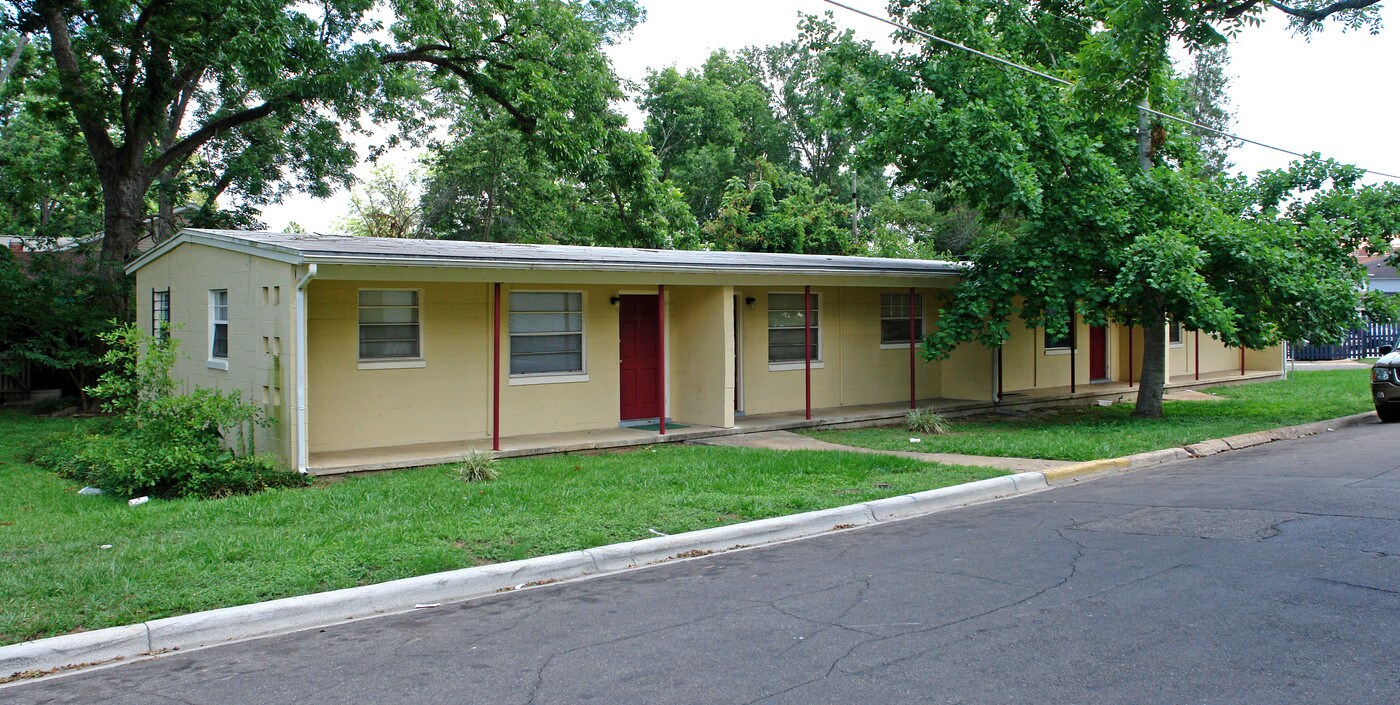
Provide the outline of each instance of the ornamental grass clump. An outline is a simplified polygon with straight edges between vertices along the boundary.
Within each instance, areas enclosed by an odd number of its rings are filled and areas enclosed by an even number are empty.
[[[465,454],[462,460],[453,470],[456,477],[464,482],[473,483],[484,482],[497,479],[499,475],[498,468],[499,462],[497,457],[492,451],[472,449]]]
[[[905,426],[908,431],[930,435],[947,435],[950,431],[949,423],[945,416],[931,409],[910,409],[905,416]]]

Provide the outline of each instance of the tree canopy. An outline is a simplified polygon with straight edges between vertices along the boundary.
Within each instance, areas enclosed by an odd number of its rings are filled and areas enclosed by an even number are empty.
[[[901,55],[858,111],[870,126],[866,158],[895,164],[900,182],[923,186],[949,204],[967,202],[988,219],[1010,225],[975,243],[972,268],[927,341],[927,355],[938,358],[970,339],[996,348],[1006,340],[1011,319],[1063,333],[1067,307],[1091,323],[1115,322],[1142,327],[1146,341],[1137,413],[1160,416],[1166,321],[1215,335],[1229,345],[1266,346],[1290,338],[1333,336],[1357,318],[1361,270],[1352,255],[1358,248],[1381,247],[1383,227],[1358,228],[1357,222],[1387,223],[1392,234],[1400,218],[1393,206],[1394,187],[1359,187],[1360,172],[1316,157],[1253,180],[1224,178],[1202,143],[1174,122],[1146,118],[1133,107],[1151,95],[1153,107],[1178,114],[1193,108],[1188,82],[1174,71],[1165,47],[1173,37],[1201,49],[1224,41],[1215,24],[1237,27],[1252,20],[1257,4],[1239,5],[1228,19],[1209,8],[1134,4],[1110,6],[989,1],[959,3],[917,2],[900,4],[898,16],[913,26],[1062,78],[1074,89],[964,53],[926,44]]]
[[[397,125],[411,139],[422,127],[436,96],[448,93],[503,111],[521,133],[536,135],[559,160],[574,167],[585,164],[614,127],[607,104],[622,95],[601,46],[640,19],[640,8],[631,0],[498,0],[488,3],[432,3],[337,0],[314,4],[239,0],[154,0],[138,4],[93,0],[13,0],[0,5],[0,28],[41,38],[57,79],[53,95],[67,105],[86,145],[102,189],[104,209],[102,258],[116,264],[127,259],[140,235],[148,191],[157,181],[174,182],[193,163],[205,172],[206,201],[234,186],[252,200],[271,198],[289,179],[315,195],[345,181],[355,156],[344,135],[363,122]]]

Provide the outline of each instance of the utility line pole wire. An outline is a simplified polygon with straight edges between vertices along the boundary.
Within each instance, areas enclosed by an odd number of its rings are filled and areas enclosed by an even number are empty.
[[[866,17],[925,38],[946,46],[967,52],[1005,66],[1019,70],[1070,88],[1075,87],[1075,83],[1007,59],[974,49],[960,43],[894,21],[867,11],[859,9],[835,0],[823,0],[823,2]],[[1191,120],[1143,106],[1137,106],[1140,111],[1171,121],[1239,141],[1297,157],[1306,158],[1308,154],[1275,146],[1195,122]],[[1399,175],[1359,167],[1368,174],[1396,180],[1400,180]]]

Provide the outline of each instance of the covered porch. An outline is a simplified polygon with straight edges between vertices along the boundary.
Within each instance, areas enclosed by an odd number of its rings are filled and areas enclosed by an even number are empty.
[[[663,434],[659,428],[620,426],[614,428],[501,436],[498,457],[518,457],[559,453],[608,450],[668,442],[680,442],[711,437],[811,427],[846,427],[884,425],[898,421],[910,407],[908,402],[872,404],[813,409],[810,421],[803,410],[735,417],[733,427],[670,424]],[[312,453],[308,470],[318,476],[427,466],[457,462],[469,451],[490,451],[493,440],[487,438],[479,440],[416,444]],[[962,416],[1006,410],[1023,411],[1047,407],[1101,402],[1134,402],[1139,387],[1124,380],[1010,392],[1002,396],[1001,402],[938,398],[918,399],[917,407],[934,409],[949,416]],[[1284,378],[1285,374],[1277,370],[1246,369],[1242,375],[1239,371],[1173,375],[1166,386],[1167,391],[1191,389]]]

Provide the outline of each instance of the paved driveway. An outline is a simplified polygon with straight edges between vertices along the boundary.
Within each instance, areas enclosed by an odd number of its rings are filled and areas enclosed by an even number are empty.
[[[1043,492],[1036,495],[757,550],[743,551],[331,628],[165,657],[0,689],[0,701],[12,703],[923,703],[1396,703],[1400,696],[1400,426],[1369,425]]]

